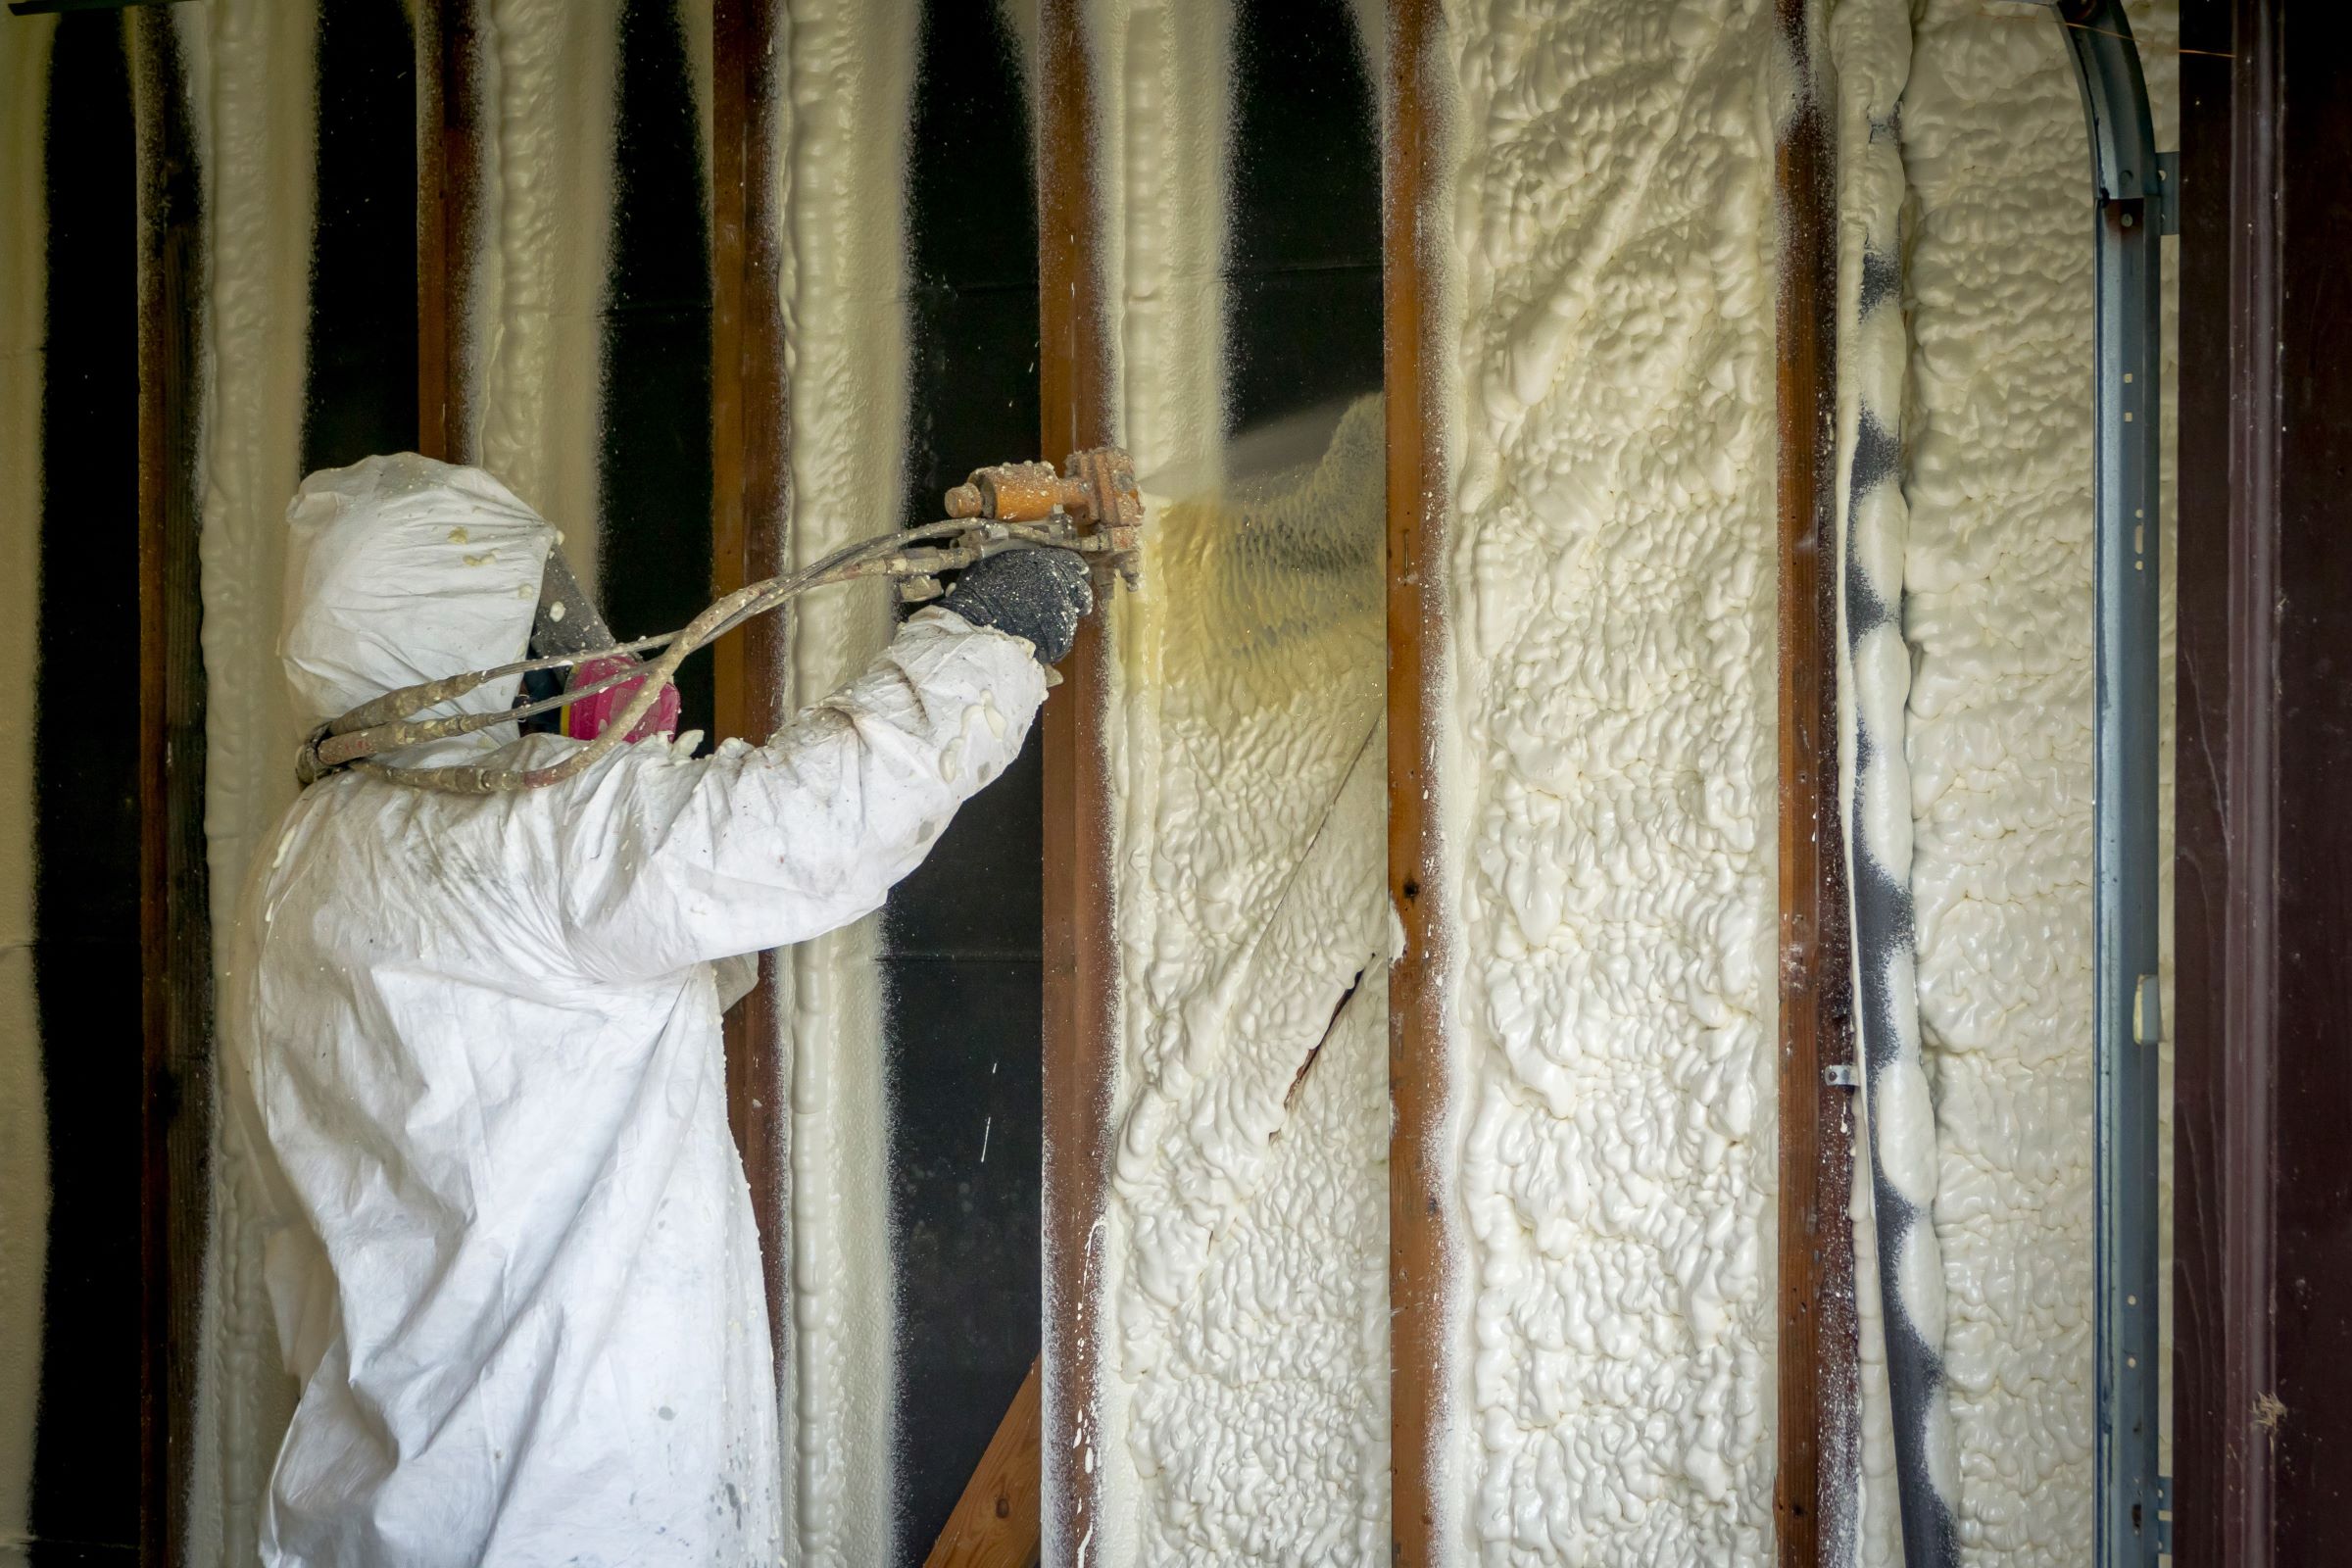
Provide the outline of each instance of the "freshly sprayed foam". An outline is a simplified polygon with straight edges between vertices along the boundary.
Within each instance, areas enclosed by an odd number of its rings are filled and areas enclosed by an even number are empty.
[[[203,184],[205,285],[201,315],[198,479],[204,660],[207,674],[206,832],[218,967],[249,863],[295,791],[290,760],[299,738],[276,655],[284,509],[300,476],[313,205],[315,20],[309,11],[257,0],[225,0],[174,16]],[[293,1400],[261,1275],[263,1238],[250,1220],[260,1203],[247,1152],[224,1128],[216,1131],[206,1294],[201,1339],[192,1530],[196,1561],[251,1561],[256,1549],[259,1503]]]
[[[1771,1551],[1774,545],[1772,128],[1781,91],[1769,10],[1738,4],[1587,0],[1570,5],[1501,4],[1456,19],[1453,48],[1460,431],[1449,562],[1455,678],[1446,694],[1448,899],[1459,914],[1450,1027],[1464,1077],[1459,1177],[1467,1226],[1467,1399],[1451,1436],[1466,1500],[1460,1546],[1487,1562],[1762,1563]]]
[[[788,32],[789,79],[781,124],[787,193],[781,297],[789,333],[794,514],[787,538],[796,563],[896,526],[901,516],[907,366],[903,144],[917,58],[912,8],[843,0],[796,6]],[[892,1560],[896,1322],[888,1240],[888,1147],[875,919],[793,948],[783,963],[791,1084],[791,1309],[789,1367],[791,1472],[785,1479],[787,1531],[805,1564],[852,1567]],[[877,588],[811,595],[795,610],[788,653],[788,708],[814,703],[858,670],[890,635],[889,601]]]
[[[180,38],[204,176],[206,271],[202,359],[205,399],[199,420],[204,648],[208,675],[206,836],[210,853],[214,927],[223,933],[231,922],[247,860],[295,794],[290,756],[300,738],[276,659],[284,509],[299,479],[315,161],[313,113],[314,20],[257,0],[230,0],[181,22]]]
[[[1126,764],[1156,781],[1149,811],[1128,810],[1118,852],[1121,967],[1128,1018],[1105,1255],[1112,1296],[1105,1362],[1107,1467],[1122,1479],[1109,1524],[1127,1546],[1106,1559],[1144,1563],[1371,1562],[1386,1549],[1386,969],[1382,406],[1369,397],[1350,407],[1318,462],[1153,510],[1145,600],[1130,607],[1121,644]]]
[[[1964,0],[1936,0],[1922,8],[1903,117],[1904,154],[1917,214],[1908,277],[1916,429],[1906,477],[1911,510],[1905,628],[1917,663],[1908,711],[1922,1035],[1936,1083],[1940,1185],[1935,1218],[1945,1255],[1949,1393],[1964,1557],[1972,1563],[2075,1563],[2088,1550],[2092,1425],[2090,910],[2091,826],[2091,240],[2082,103],[2055,25],[2037,13],[2000,14]],[[2177,93],[2174,9],[2132,6],[2164,146]],[[2168,570],[2162,614],[2169,648],[2173,598]],[[2170,456],[2163,508],[2170,550]],[[2160,664],[2170,704],[2170,654]]]
[[[1214,491],[1222,470],[1227,124],[1230,116],[1232,10],[1227,0],[1193,3],[1088,0],[1084,22],[1098,91],[1100,136],[1095,151],[1102,267],[1111,304],[1115,432],[1145,474],[1182,470],[1189,490]],[[1121,968],[1111,1103],[1125,1103],[1136,1053],[1153,1021],[1125,955],[1149,950],[1152,926],[1129,893],[1148,885],[1160,826],[1161,742],[1155,726],[1156,622],[1122,595],[1106,611],[1105,629],[1116,651],[1102,718],[1109,771]],[[1128,1443],[1136,1384],[1113,1364],[1124,1305],[1122,1214],[1114,1203],[1102,1231],[1104,1284],[1092,1304],[1102,1352],[1099,1382],[1087,1395],[1091,1426],[1045,1447],[1043,1485],[1048,1498],[1070,1496],[1090,1475],[1100,1481],[1100,1517],[1078,1521],[1079,1533],[1097,1536],[1101,1561],[1134,1561],[1155,1542],[1160,1515],[1138,1449]],[[1045,1555],[1054,1561],[1078,1544],[1059,1538],[1059,1509],[1045,1509]],[[1050,1348],[1043,1374],[1050,1402],[1066,1371]],[[1068,1322],[1085,1306],[1048,1299],[1048,1321]]]
[[[1097,161],[1103,204],[1103,265],[1116,296],[1116,406],[1121,437],[1144,473],[1181,464],[1212,482],[1224,433],[1224,262],[1229,219],[1225,185],[1234,24],[1229,0],[1158,4],[1094,0],[1088,22],[1099,75],[1106,89]]]
[[[464,366],[481,426],[471,434],[477,461],[564,532],[567,557],[587,593],[597,589],[603,323],[613,179],[618,0],[485,0],[478,38],[484,106],[479,193],[484,243],[473,261],[476,284]]]
[[[33,966],[34,752],[30,704],[21,701],[0,707],[0,1554],[26,1539],[39,1381],[49,1192],[47,1131]],[[54,19],[26,17],[0,30],[0,660],[27,689],[38,662],[42,416],[46,289],[44,130]]]

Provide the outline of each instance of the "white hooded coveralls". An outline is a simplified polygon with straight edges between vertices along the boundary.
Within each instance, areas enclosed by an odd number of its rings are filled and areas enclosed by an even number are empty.
[[[803,940],[861,917],[926,854],[956,808],[1014,759],[1046,688],[1027,643],[934,610],[913,616],[864,675],[758,749],[735,741],[697,760],[657,742],[619,748],[582,775],[548,790],[461,798],[344,772],[314,785],[292,806],[245,890],[225,1002],[227,1134],[250,1142],[273,1200],[266,1272],[299,1403],[270,1479],[260,1539],[270,1564],[742,1564],[779,1561],[776,1426],[766,1309],[750,1196],[727,1125],[714,961]],[[489,475],[403,455],[311,477],[291,507],[284,658],[300,710],[314,724],[394,687],[522,658],[553,530]],[[581,743],[506,727],[398,756],[400,762],[466,761],[503,747],[541,763]],[[512,703],[512,679],[462,704],[485,711]]]

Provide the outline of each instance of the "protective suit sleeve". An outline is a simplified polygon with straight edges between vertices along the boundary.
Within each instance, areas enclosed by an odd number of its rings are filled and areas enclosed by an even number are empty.
[[[759,954],[728,956],[716,960],[714,976],[721,1012],[731,1008],[759,984]]]
[[[1045,694],[1044,672],[1022,641],[933,609],[914,615],[863,674],[757,749],[732,742],[705,760],[683,765],[656,760],[583,775],[586,795],[564,812],[557,844],[563,922],[574,960],[593,976],[617,980],[651,979],[694,963],[787,945],[850,923],[880,906],[889,889],[922,860],[960,803],[998,776],[1017,754]]]

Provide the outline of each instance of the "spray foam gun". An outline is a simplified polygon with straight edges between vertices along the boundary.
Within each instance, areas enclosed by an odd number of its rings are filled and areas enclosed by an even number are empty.
[[[615,644],[556,555],[534,636],[543,657],[403,688],[357,707],[315,731],[298,756],[297,776],[305,786],[333,771],[353,768],[408,785],[471,796],[549,787],[587,769],[651,716],[686,656],[815,587],[878,575],[895,579],[902,603],[922,603],[944,593],[939,574],[962,569],[989,555],[1014,549],[1054,548],[1076,551],[1094,563],[1100,594],[1114,576],[1133,590],[1139,583],[1144,512],[1130,458],[1115,447],[1073,453],[1060,472],[1046,463],[1007,464],[979,470],[945,495],[945,519],[847,545],[800,570],[753,583],[716,601],[680,631]],[[550,711],[632,682],[632,693],[592,741],[545,767],[472,766],[406,767],[372,760],[380,755]],[[502,678],[657,650],[664,652],[649,665],[626,663],[559,695],[504,710],[423,718],[414,716]]]

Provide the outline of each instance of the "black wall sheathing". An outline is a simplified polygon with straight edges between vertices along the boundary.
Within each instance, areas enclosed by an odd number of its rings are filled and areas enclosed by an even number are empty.
[[[884,971],[891,1110],[892,1220],[900,1315],[896,1409],[901,1562],[922,1562],[1040,1348],[1042,776],[1035,732],[1017,761],[958,812],[929,860],[893,893],[886,911]],[[1030,146],[1019,63],[991,7],[966,0],[927,0],[908,159],[910,374],[906,522],[936,520],[943,491],[979,466],[1040,456],[1037,245]]]
[[[1246,0],[1237,7],[1234,44],[1238,98],[1230,150],[1232,204],[1228,229],[1227,416],[1230,430],[1244,433],[1269,419],[1381,388],[1383,368],[1380,116],[1351,8],[1343,0]]]
[[[50,1194],[39,1392],[26,1554],[32,1564],[133,1562],[138,1539],[142,1020],[139,979],[137,322],[134,144],[123,29],[119,15],[62,17],[55,34],[43,163],[48,212],[39,584],[41,649],[34,680],[34,981],[47,1116]]]
[[[418,444],[416,137],[414,41],[401,0],[335,0],[318,13],[316,207],[302,468],[306,472],[353,464],[369,455],[415,450]]]
[[[604,318],[605,373],[600,471],[602,529],[599,599],[614,635],[623,641],[684,626],[712,600],[711,289],[709,219],[699,119],[684,36],[673,0],[627,0],[620,17],[611,259]],[[712,656],[706,650],[687,659],[676,681],[684,704],[681,728],[710,732],[714,710]]]

